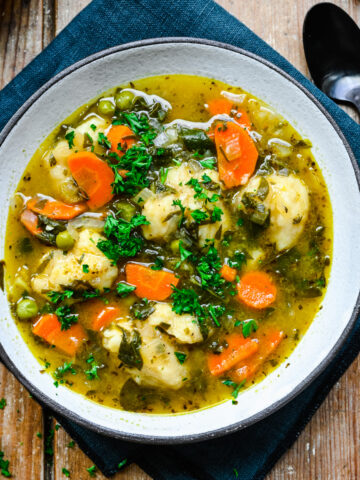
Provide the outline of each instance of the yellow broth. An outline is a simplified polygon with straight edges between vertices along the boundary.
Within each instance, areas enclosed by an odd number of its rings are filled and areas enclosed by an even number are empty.
[[[253,131],[260,133],[255,144],[261,159],[269,156],[281,163],[276,168],[289,169],[306,184],[309,191],[310,206],[305,228],[294,246],[286,252],[274,252],[274,247],[260,235],[251,241],[236,233],[230,243],[233,252],[237,244],[242,248],[251,244],[252,249],[261,248],[265,255],[260,260],[250,259],[238,272],[238,276],[249,269],[264,268],[271,273],[278,288],[278,297],[270,309],[258,310],[252,309],[233,299],[236,311],[220,328],[213,326],[213,339],[220,340],[230,331],[241,333],[242,325],[234,326],[237,320],[256,319],[259,329],[250,336],[260,340],[274,329],[282,330],[285,336],[279,347],[267,358],[255,374],[242,388],[246,388],[262,380],[281,363],[288,360],[289,356],[312,322],[321,305],[329,270],[332,241],[332,220],[331,207],[325,183],[314,158],[308,141],[304,140],[289,123],[261,101],[238,87],[230,86],[212,79],[181,75],[169,75],[138,80],[126,86],[150,94],[155,94],[170,102],[172,108],[166,119],[166,124],[178,118],[195,122],[207,122],[210,116],[205,106],[210,100],[221,97],[221,92],[225,91],[238,96],[237,101],[250,117]],[[135,392],[130,389],[122,398],[120,392],[130,376],[116,355],[103,348],[101,334],[89,330],[89,340],[74,360],[32,334],[33,320],[19,320],[16,315],[16,304],[24,294],[36,299],[40,308],[49,302],[29,288],[31,275],[37,272],[40,259],[53,248],[36,239],[24,228],[19,219],[24,203],[24,198],[32,197],[39,193],[57,198],[47,164],[49,155],[57,141],[64,138],[66,130],[62,125],[75,127],[92,112],[99,115],[97,98],[79,109],[56,128],[34,154],[26,168],[19,184],[10,209],[7,228],[5,258],[5,276],[9,300],[13,306],[14,318],[23,337],[45,371],[52,375],[66,362],[72,361],[71,369],[62,376],[55,375],[54,382],[63,384],[92,400],[107,406],[156,413],[172,413],[193,410],[212,405],[232,397],[234,388],[222,382],[229,376],[214,377],[208,371],[206,357],[209,353],[209,340],[184,347],[180,343],[177,350],[187,352],[186,364],[191,376],[180,389],[139,387]],[[317,284],[321,290],[319,296],[301,296],[293,287],[291,274],[287,276],[300,259],[304,276],[313,267],[312,260],[321,258],[321,278],[317,278]],[[131,317],[130,306],[138,300],[134,294],[122,299],[113,291],[101,297],[112,305],[120,305],[123,318]],[[100,305],[98,299],[74,304],[80,323],[89,328],[93,304]],[[88,360],[91,354],[96,360],[98,378],[90,379],[85,373],[93,366]],[[154,259],[141,254],[134,260],[151,263]],[[124,279],[123,266],[127,259],[121,259],[119,279]],[[111,99],[119,89],[115,88],[102,96]],[[287,142],[281,145],[268,141],[274,138]],[[101,154],[104,148],[96,144],[95,153]],[[163,254],[172,256],[165,244]],[[222,258],[227,256],[226,247],[222,247]],[[165,266],[171,269],[175,262],[167,264],[165,258]],[[294,260],[294,247],[299,258]],[[235,188],[230,195],[235,194],[240,188]],[[145,399],[139,401],[139,391]],[[175,166],[171,161],[166,166]],[[241,394],[236,400],[241,403]]]

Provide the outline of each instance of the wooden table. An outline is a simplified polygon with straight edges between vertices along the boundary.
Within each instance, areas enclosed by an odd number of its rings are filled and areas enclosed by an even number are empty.
[[[268,476],[266,480],[360,480],[360,429],[359,425],[360,405],[360,359],[358,358],[335,386],[326,400],[294,445],[283,457]],[[81,480],[90,478],[86,469],[93,464],[77,447],[67,446],[71,440],[61,427],[56,431],[52,418],[40,408],[13,376],[0,364],[0,398],[6,398],[7,405],[0,413],[0,449],[10,461],[10,469],[14,477],[20,480],[56,480],[66,478],[61,469],[65,468],[71,472],[71,478]],[[0,88],[7,84],[36,55],[45,47],[90,0],[0,0]],[[302,24],[306,12],[316,1],[310,0],[219,0],[219,3],[240,19],[302,71],[307,74],[301,39]],[[115,480],[140,480],[151,479],[138,466],[132,465],[115,476]],[[360,21],[360,3],[355,0],[338,0],[334,2],[349,12],[356,21]],[[53,431],[54,460],[52,464],[46,462],[46,437]],[[99,472],[96,478],[105,479]]]

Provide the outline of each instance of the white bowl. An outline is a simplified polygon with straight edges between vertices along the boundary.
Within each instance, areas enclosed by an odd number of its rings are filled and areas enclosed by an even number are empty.
[[[0,180],[0,203],[2,207],[0,217],[0,247],[3,252],[7,215],[10,199],[29,160],[40,144],[59,123],[77,108],[111,87],[144,77],[163,74],[193,74],[217,79],[232,85],[240,86],[271,105],[293,125],[303,137],[309,138],[314,146],[313,152],[326,180],[332,202],[334,227],[333,261],[330,278],[322,309],[318,314],[306,334],[288,360],[289,366],[283,364],[259,384],[243,392],[237,406],[228,401],[213,407],[183,414],[160,415],[126,412],[101,406],[62,386],[55,388],[51,376],[40,373],[41,367],[22,339],[10,314],[9,305],[4,292],[0,296],[1,319],[0,323],[2,355],[11,370],[32,393],[50,407],[78,423],[105,434],[139,442],[170,443],[207,439],[237,430],[262,419],[282,406],[306,387],[331,361],[351,329],[357,316],[360,275],[359,263],[360,255],[360,217],[359,172],[353,155],[340,130],[330,116],[313,96],[292,78],[273,65],[254,55],[231,46],[208,41],[189,39],[156,39],[116,47],[94,55],[61,72],[31,97],[6,126],[0,138],[0,153],[2,169]]]

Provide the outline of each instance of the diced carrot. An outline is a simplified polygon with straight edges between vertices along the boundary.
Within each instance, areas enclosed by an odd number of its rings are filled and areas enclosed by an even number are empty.
[[[277,289],[271,278],[267,273],[260,271],[251,271],[244,274],[237,285],[238,295],[239,299],[248,306],[257,309],[262,309],[267,307],[273,303],[276,299],[277,293]]]
[[[107,135],[107,137],[111,144],[111,151],[116,152],[120,156],[124,155],[125,151],[132,146],[133,146],[136,141],[136,137],[132,131],[128,126],[124,125],[116,125],[112,126]]]
[[[153,270],[149,267],[134,263],[127,263],[125,268],[126,272],[126,281],[130,284],[136,286],[134,293],[141,298],[146,298],[149,300],[155,300],[160,301],[164,300],[170,296],[172,292],[171,285],[177,286],[179,280],[173,273],[163,270]]]
[[[220,98],[214,99],[208,102],[208,111],[212,116],[220,114],[224,114],[231,115],[232,110],[237,112],[233,117],[234,120],[241,125],[249,129],[251,128],[251,122],[249,117],[245,110],[238,108],[236,104],[235,104],[230,100],[224,97]]]
[[[235,280],[237,273],[236,269],[233,268],[226,264],[224,264],[220,270],[220,274],[222,278],[229,282],[233,282]]]
[[[88,209],[85,203],[80,203],[72,205],[61,202],[54,199],[43,197],[36,196],[27,201],[27,208],[34,212],[45,216],[51,219],[62,220],[69,220],[83,213]]]
[[[103,330],[105,328],[111,324],[115,319],[119,317],[121,310],[119,307],[115,306],[111,306],[109,305],[102,309],[96,316],[93,321],[92,326],[92,330],[99,331]]]
[[[121,177],[125,178],[127,174],[130,171],[123,169],[119,169],[118,172]]]
[[[33,333],[38,336],[44,339],[45,341],[54,346],[63,352],[71,356],[75,356],[75,355],[83,343],[87,338],[86,332],[80,324],[74,324],[67,330],[61,330],[61,325],[56,314],[46,314],[41,316],[33,326]]]
[[[20,220],[21,222],[28,231],[33,235],[38,235],[42,233],[42,229],[38,226],[38,216],[28,209],[26,209],[21,213]]]
[[[212,375],[216,376],[220,375],[234,367],[235,365],[253,355],[257,352],[259,347],[258,340],[249,338],[245,339],[241,334],[233,333],[225,337],[228,345],[224,351],[219,354],[215,354],[211,353],[208,357],[208,367]]]
[[[88,197],[87,205],[88,205],[90,209],[95,210],[101,207],[110,201],[113,197],[112,188],[112,184],[114,181],[114,173],[107,163],[98,158],[93,152],[83,151],[70,155],[68,159],[68,164],[72,174],[79,187],[84,190]]]
[[[243,185],[247,182],[254,171],[258,157],[258,153],[254,143],[247,130],[242,126],[234,122],[229,121],[224,123],[217,123],[215,127],[215,142],[217,150],[219,177],[224,183],[227,188],[232,188],[236,186]]]
[[[259,342],[259,350],[257,354],[253,357],[244,361],[239,363],[231,374],[231,378],[236,382],[240,382],[244,380],[247,380],[252,377],[264,362],[276,349],[281,342],[284,337],[284,332],[282,331],[274,330],[266,335],[265,338],[261,338]]]

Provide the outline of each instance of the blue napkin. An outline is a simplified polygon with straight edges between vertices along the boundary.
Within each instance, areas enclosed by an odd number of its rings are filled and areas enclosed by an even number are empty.
[[[177,36],[187,36],[213,39],[240,47],[267,59],[291,75],[315,95],[337,122],[352,148],[356,158],[360,161],[360,130],[358,125],[289,63],[245,26],[211,0],[94,0],[91,4],[77,16],[39,56],[33,61],[6,87],[0,93],[0,130],[26,100],[49,79],[69,65],[97,51],[120,44],[146,38]],[[109,476],[117,471],[119,462],[126,458],[130,461],[136,461],[142,468],[156,479],[177,480],[205,479],[210,480],[261,480],[284,452],[290,447],[326,396],[331,388],[355,358],[360,349],[360,321],[358,321],[346,343],[329,367],[299,396],[273,415],[242,431],[219,439],[196,444],[172,446],[143,446],[107,438],[78,426],[61,417],[56,416],[63,426],[104,473]]]

